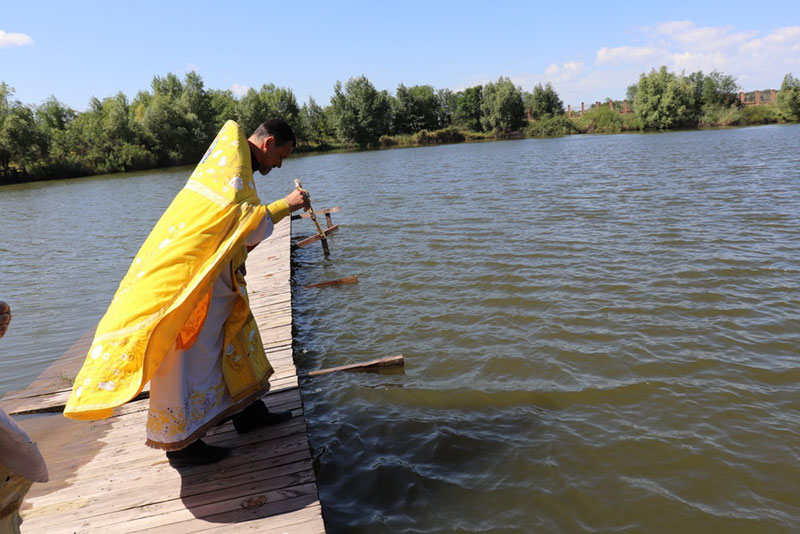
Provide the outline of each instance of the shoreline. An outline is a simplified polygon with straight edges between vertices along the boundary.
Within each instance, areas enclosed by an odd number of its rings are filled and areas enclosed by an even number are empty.
[[[581,136],[633,134],[639,134],[646,135],[685,132],[694,132],[728,130],[765,126],[780,126],[800,124],[800,122],[783,122],[756,123],[736,125],[695,128],[680,128],[661,130],[650,130],[632,129],[608,132],[583,132],[579,131],[547,136],[529,136],[520,131],[507,134],[486,134],[469,132],[473,137],[458,141],[428,142],[424,143],[414,142],[400,142],[386,146],[379,146],[368,148],[361,148],[355,145],[349,146],[342,146],[326,145],[330,148],[321,149],[298,146],[293,153],[293,157],[376,151],[404,148],[417,148],[446,145],[470,143],[481,143],[501,141],[512,141],[530,139],[551,139],[574,136]],[[183,167],[194,167],[192,163],[182,163],[177,165],[125,171],[114,173],[101,173],[76,176],[50,177],[35,178],[5,183],[0,175],[0,188],[7,186],[26,184],[30,183],[110,176],[115,176],[121,174],[133,174],[148,173],[164,169],[177,169]],[[414,137],[412,135],[402,137]]]

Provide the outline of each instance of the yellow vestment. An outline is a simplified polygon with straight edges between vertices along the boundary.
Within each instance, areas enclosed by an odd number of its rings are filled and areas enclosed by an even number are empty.
[[[88,355],[75,381],[63,415],[75,419],[101,419],[111,416],[114,408],[134,398],[152,377],[167,352],[175,347],[186,348],[192,345],[204,322],[213,283],[223,268],[237,267],[246,257],[245,240],[268,212],[257,196],[252,175],[250,150],[245,134],[235,122],[227,121],[184,186],[162,216],[138,252],[98,327]],[[242,291],[226,323],[222,372],[230,394],[236,401],[257,392],[273,372],[264,352],[259,332],[249,308],[246,292]],[[288,203],[281,210],[288,212]]]

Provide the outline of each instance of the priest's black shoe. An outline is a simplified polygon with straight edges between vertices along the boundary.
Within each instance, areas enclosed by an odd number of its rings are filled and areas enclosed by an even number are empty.
[[[256,401],[243,410],[232,417],[233,424],[238,434],[242,434],[250,432],[264,427],[278,424],[288,420],[292,417],[292,411],[270,412],[266,406],[262,401]]]
[[[166,455],[171,466],[176,467],[180,467],[196,465],[204,465],[217,462],[229,455],[231,451],[229,448],[207,445],[201,440],[197,440],[183,449],[172,451],[167,451]]]

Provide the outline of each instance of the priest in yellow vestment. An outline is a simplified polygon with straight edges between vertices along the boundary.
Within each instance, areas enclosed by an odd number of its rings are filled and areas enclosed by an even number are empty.
[[[308,205],[298,189],[266,207],[256,194],[253,171],[266,174],[291,154],[296,142],[292,129],[282,120],[265,121],[249,138],[233,120],[225,124],[186,183],[154,227],[131,264],[98,328],[83,367],[76,378],[63,415],[76,419],[101,419],[111,416],[114,408],[132,399],[150,382],[150,406],[147,427],[147,445],[165,450],[172,466],[212,463],[228,455],[229,449],[207,445],[200,439],[210,427],[231,416],[237,431],[241,433],[289,419],[291,412],[271,413],[259,399],[269,388],[268,380],[273,371],[266,357],[258,329],[250,309],[243,272],[248,249],[272,234],[273,225],[292,211]]]

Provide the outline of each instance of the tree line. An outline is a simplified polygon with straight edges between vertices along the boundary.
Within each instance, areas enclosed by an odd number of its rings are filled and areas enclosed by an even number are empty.
[[[627,87],[626,100],[633,113],[623,114],[616,111],[622,108],[623,102],[607,100],[599,106],[594,105],[584,114],[570,119],[563,114],[563,107],[549,84],[541,93],[538,99],[534,98],[529,109],[536,110],[535,103],[547,103],[526,130],[528,136],[562,135],[576,133],[614,133],[624,131],[643,131],[719,127],[794,121],[800,120],[800,80],[791,74],[785,76],[778,94],[776,105],[745,106],[738,98],[739,85],[733,77],[717,71],[706,74],[699,70],[690,74],[674,73],[663,67],[641,74],[638,82]]]
[[[230,90],[207,89],[198,73],[189,72],[182,79],[171,73],[153,78],[149,91],[140,91],[131,101],[123,92],[104,99],[91,98],[87,110],[79,113],[52,97],[37,106],[25,105],[14,98],[14,89],[0,81],[0,171],[15,167],[23,169],[28,179],[56,178],[156,168],[197,162],[224,121],[234,119],[249,133],[267,117],[281,117],[291,124],[298,138],[300,150],[447,142],[484,137],[541,136],[588,132],[607,132],[719,126],[800,119],[800,81],[788,73],[783,81],[776,106],[751,106],[746,110],[737,99],[738,86],[734,78],[719,72],[676,74],[663,67],[641,75],[637,83],[630,86],[626,96],[635,113],[625,115],[609,110],[607,106],[594,106],[581,117],[567,118],[562,101],[551,84],[538,84],[528,93],[507,78],[455,92],[426,85],[407,86],[399,84],[394,94],[378,89],[364,75],[335,83],[330,104],[322,107],[311,98],[300,106],[291,89],[266,84],[237,98]]]

